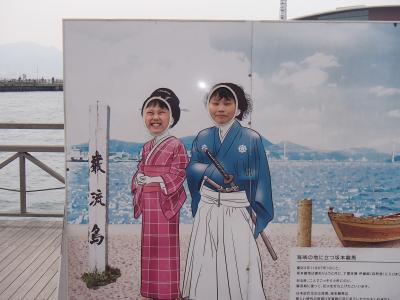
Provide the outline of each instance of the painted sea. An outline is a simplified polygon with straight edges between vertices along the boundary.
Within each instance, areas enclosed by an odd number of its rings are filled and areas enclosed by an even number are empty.
[[[274,223],[297,223],[297,203],[299,199],[309,198],[313,199],[313,223],[328,223],[327,210],[331,206],[338,211],[352,212],[358,215],[374,215],[387,214],[400,211],[400,163],[365,161],[332,161],[271,160],[270,165],[275,213]],[[62,211],[66,202],[68,223],[84,224],[88,222],[88,162],[68,162],[67,163],[67,191],[57,190],[27,193],[28,210],[35,211],[51,210]],[[63,92],[34,92],[32,93],[0,93],[0,122],[30,122],[63,123]],[[130,183],[132,175],[136,169],[137,161],[118,161],[109,163],[110,170],[109,177],[110,188],[109,195],[109,221],[116,224],[127,223],[139,223],[133,217],[132,201],[130,193]],[[64,144],[64,135],[61,130],[0,130],[0,144]],[[0,207],[2,211],[19,209],[19,194],[5,189],[19,189],[18,163],[14,162],[0,170]],[[28,190],[56,188],[63,185],[32,164],[27,163],[27,180]],[[64,174],[65,159],[63,154],[49,153],[32,153],[59,173]],[[181,223],[192,223],[189,197],[181,211]],[[0,152],[0,163],[13,154]]]
[[[270,165],[275,213],[274,222],[283,223],[297,223],[297,201],[306,198],[313,198],[313,223],[328,223],[327,211],[330,205],[339,211],[351,211],[358,215],[371,215],[392,213],[400,210],[400,164],[381,162],[323,162],[301,161],[271,161]],[[109,166],[110,185],[109,198],[109,219],[111,223],[137,223],[141,221],[133,219],[132,202],[130,191],[130,184],[132,176],[136,169],[136,162],[111,162]],[[83,162],[71,162],[67,164],[69,169],[68,192],[68,222],[73,223],[88,223],[88,208],[87,204],[88,190],[87,184],[88,174],[88,164]],[[189,197],[181,211],[181,223],[192,223]]]

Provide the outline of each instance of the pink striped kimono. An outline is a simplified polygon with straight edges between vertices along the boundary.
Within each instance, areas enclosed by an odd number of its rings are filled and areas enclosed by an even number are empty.
[[[132,186],[134,213],[134,217],[137,218],[142,214],[141,262],[141,295],[148,298],[165,299],[174,299],[180,296],[179,284],[180,280],[180,259],[179,236],[179,210],[186,199],[186,195],[183,185],[185,178],[185,169],[188,163],[188,159],[184,145],[176,137],[169,137],[158,145],[156,149],[149,155],[154,141],[147,142],[143,148],[141,161],[138,165],[138,171],[133,177]],[[141,186],[135,184],[135,177],[139,172],[149,176],[161,176],[165,184],[165,191],[161,189],[159,183],[152,183]]]

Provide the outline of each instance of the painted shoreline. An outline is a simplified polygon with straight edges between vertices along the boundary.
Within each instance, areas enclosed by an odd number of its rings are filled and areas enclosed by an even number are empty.
[[[69,299],[147,299],[140,296],[140,240],[141,224],[133,225],[109,225],[109,256],[108,261],[111,266],[119,268],[122,274],[115,283],[93,290],[87,289],[80,277],[87,269],[87,225],[67,225],[68,251],[68,269]],[[291,247],[296,247],[297,237],[297,224],[276,224],[272,223],[267,226],[267,234],[278,256],[278,261],[273,261],[266,248],[262,243],[261,238],[257,239],[263,266],[263,282],[266,295],[268,300],[281,300],[288,299],[289,293],[289,255]],[[323,224],[314,224],[312,228],[312,247],[342,247],[331,225]],[[192,224],[180,224],[181,263],[181,280],[184,271]],[[400,241],[378,245],[375,247],[400,247]]]

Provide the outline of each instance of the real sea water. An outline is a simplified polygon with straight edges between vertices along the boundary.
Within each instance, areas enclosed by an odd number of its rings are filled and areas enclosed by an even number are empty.
[[[313,223],[329,223],[327,211],[331,205],[337,211],[353,212],[357,215],[381,215],[400,211],[400,163],[376,162],[298,161],[270,161],[270,166],[275,214],[274,223],[297,223],[297,201],[306,198],[313,198]],[[62,211],[66,202],[68,223],[88,223],[88,162],[68,162],[67,192],[60,190],[27,193],[27,207],[29,211],[53,210]],[[23,93],[0,93],[0,122],[33,123],[64,123],[63,92],[25,92]],[[109,197],[109,223],[139,223],[133,217],[132,199],[130,192],[131,178],[136,169],[137,162],[133,161],[109,162],[109,180],[110,186]],[[0,130],[0,144],[64,144],[64,134],[62,130]],[[62,186],[62,184],[37,167],[27,161],[27,190],[42,189]],[[0,188],[19,189],[18,160],[0,170]],[[63,153],[31,153],[64,176],[65,158]],[[19,210],[19,193],[0,190],[0,210]],[[181,211],[181,223],[192,223],[189,197]],[[14,154],[0,152],[0,162]]]
[[[64,123],[63,96],[63,92],[4,92],[0,94],[0,123]],[[0,145],[64,145],[64,134],[63,130],[42,130],[0,129]],[[19,161],[17,159],[0,170],[0,211],[19,211],[19,192],[9,191],[4,189],[19,190]],[[64,209],[65,197],[65,190],[62,189],[40,192],[27,192],[27,211],[53,211],[62,212]],[[41,189],[56,188],[60,188],[65,185],[52,177],[28,160],[26,160],[26,179],[28,191]],[[65,166],[63,153],[38,153],[32,152],[30,154],[37,158],[60,174],[64,175]],[[9,152],[0,152],[0,163],[15,153]]]

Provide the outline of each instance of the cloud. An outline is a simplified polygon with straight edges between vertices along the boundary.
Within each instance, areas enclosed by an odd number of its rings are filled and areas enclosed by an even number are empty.
[[[400,110],[398,109],[396,110],[392,110],[388,112],[387,113],[388,116],[394,118],[400,118]]]
[[[400,89],[396,88],[389,88],[379,85],[378,86],[374,86],[369,89],[369,93],[375,95],[379,97],[392,96],[396,95],[400,95]]]
[[[309,57],[308,57],[301,62],[302,64],[310,67],[311,68],[317,68],[321,69],[325,68],[336,67],[340,66],[335,56],[318,52],[313,55]]]
[[[340,66],[336,57],[325,53],[317,52],[298,63],[294,62],[287,62],[281,63],[279,69],[272,75],[271,80],[272,83],[291,87],[297,90],[305,91],[322,85],[328,81],[329,75],[325,69]]]
[[[198,86],[199,80],[208,86],[223,81],[237,82],[244,87],[246,91],[250,91],[250,80],[248,76],[250,63],[241,51],[222,51],[213,47],[210,43],[210,33],[223,35],[224,31],[217,22],[204,23],[198,22],[187,22],[182,27],[182,22],[120,21],[97,21],[98,26],[92,22],[75,20],[67,22],[66,27],[67,38],[65,56],[67,63],[65,81],[68,91],[66,106],[68,129],[67,141],[72,144],[83,142],[88,139],[88,130],[82,128],[82,122],[74,121],[87,119],[86,105],[100,100],[110,105],[112,125],[110,129],[110,138],[128,141],[144,141],[148,139],[139,110],[143,102],[153,90],[161,86],[171,88],[178,96],[181,101],[181,108],[185,109],[178,124],[170,132],[178,137],[196,134],[200,130],[212,124],[205,109],[203,101],[206,91]],[[235,23],[230,26],[232,32],[243,31],[243,26],[247,23]],[[118,39],[113,38],[114,31],[119,31]],[[197,36],[193,41],[192,36]]]

